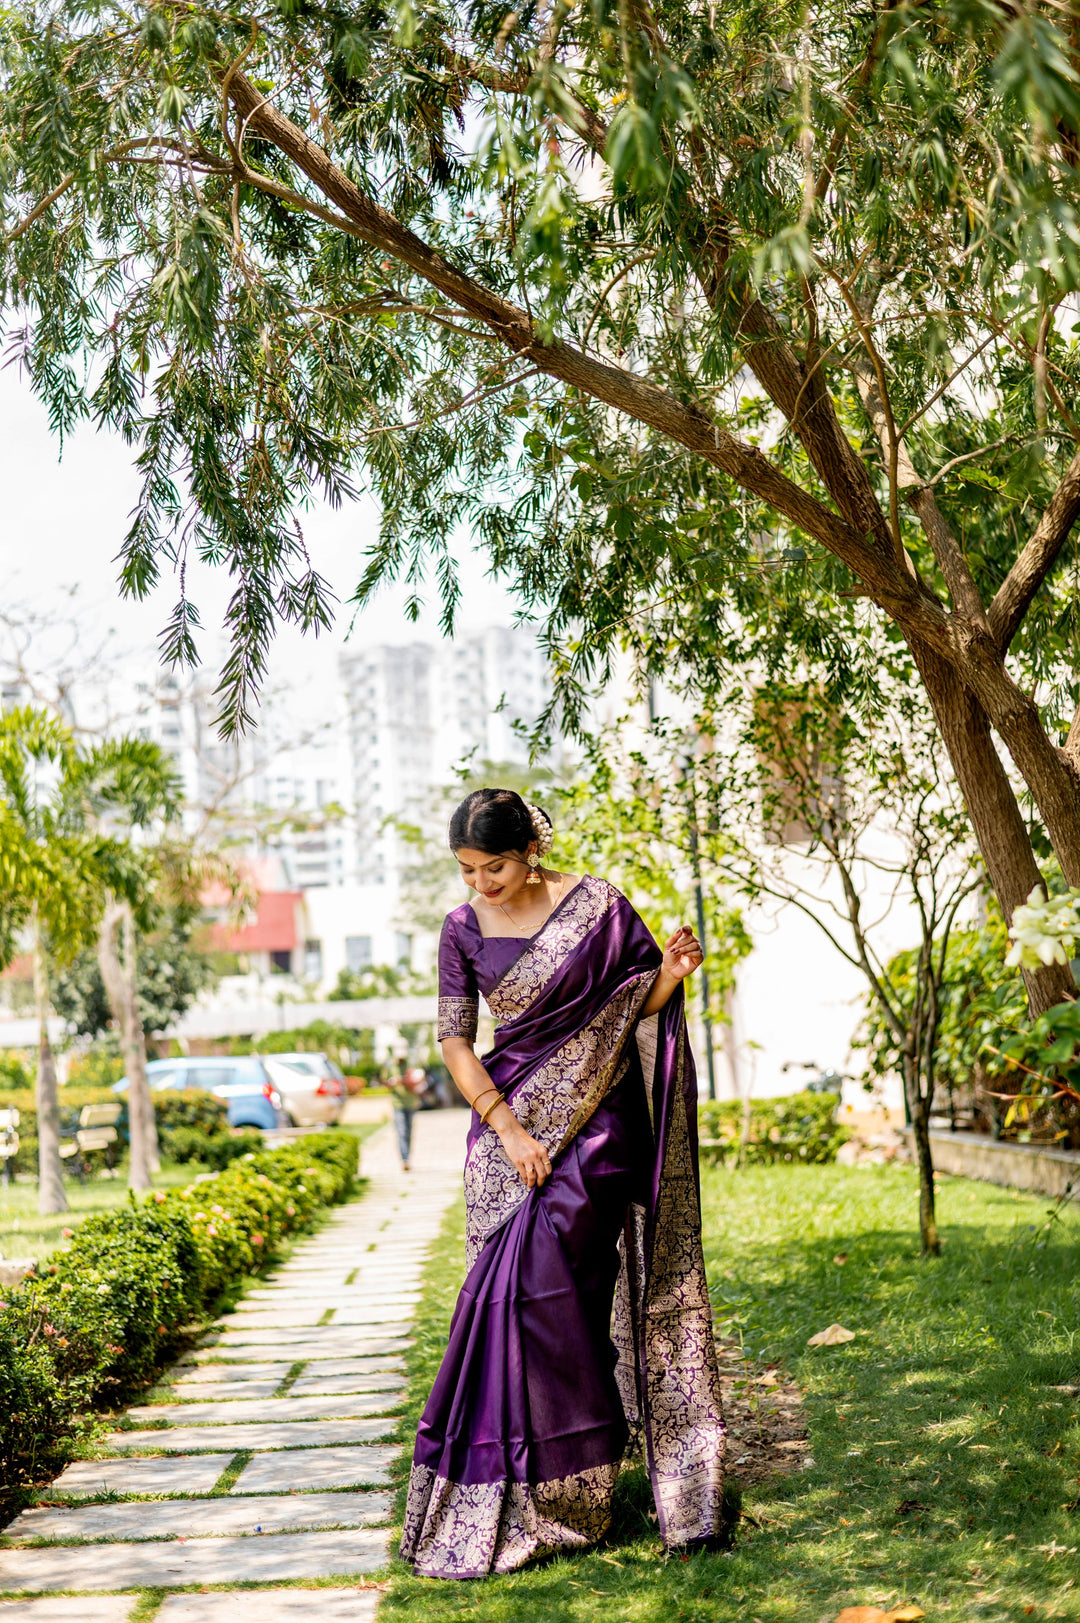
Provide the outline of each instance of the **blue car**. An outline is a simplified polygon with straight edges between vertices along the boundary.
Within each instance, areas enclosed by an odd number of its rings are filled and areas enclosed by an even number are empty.
[[[150,1091],[195,1089],[211,1093],[228,1102],[228,1126],[274,1130],[290,1126],[290,1119],[283,1106],[282,1096],[271,1080],[259,1055],[242,1056],[210,1056],[152,1061],[146,1066]],[[112,1091],[123,1094],[129,1087],[128,1079],[124,1077],[115,1084]]]

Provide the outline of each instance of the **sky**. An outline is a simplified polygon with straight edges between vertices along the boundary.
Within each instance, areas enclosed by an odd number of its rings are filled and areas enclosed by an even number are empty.
[[[152,681],[157,663],[156,639],[178,595],[175,579],[167,578],[144,603],[120,598],[115,560],[139,491],[133,451],[117,436],[82,426],[62,449],[50,431],[46,413],[14,366],[0,370],[0,468],[3,480],[4,603],[81,617],[89,647],[110,646],[126,681]],[[335,511],[323,505],[302,516],[305,540],[315,568],[327,579],[340,600],[337,624],[317,640],[286,627],[275,641],[267,690],[275,707],[291,708],[296,720],[324,705],[328,682],[334,682],[337,657],[343,648],[439,638],[436,606],[431,606],[416,626],[404,617],[405,591],[390,588],[348,628],[352,610],[346,605],[362,569],[362,553],[375,537],[377,514],[373,503],[365,500]],[[515,602],[501,585],[486,578],[483,560],[473,553],[462,560],[463,601],[459,624],[464,632],[513,621]],[[198,606],[204,630],[199,643],[205,666],[214,667],[222,645],[219,630],[230,584],[226,573],[197,562],[188,568],[187,593]]]

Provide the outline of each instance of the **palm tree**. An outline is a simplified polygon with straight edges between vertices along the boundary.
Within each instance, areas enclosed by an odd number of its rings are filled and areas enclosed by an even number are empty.
[[[67,962],[95,936],[103,904],[102,867],[120,865],[112,842],[86,829],[78,794],[73,792],[80,764],[70,729],[42,710],[18,707],[0,718],[0,879],[5,897],[0,922],[0,965],[10,961],[25,930],[29,927],[33,954],[35,999],[39,1028],[37,1084],[39,1155],[39,1212],[52,1213],[67,1210],[60,1155],[59,1106],[55,1058],[49,1035],[52,965]]]
[[[112,851],[116,866],[102,872],[105,894],[97,940],[97,958],[109,1005],[117,1028],[129,1086],[129,1185],[135,1189],[148,1188],[160,1161],[155,1115],[146,1072],[146,1039],[138,998],[138,932],[151,926],[162,875],[162,851],[136,842],[156,824],[168,826],[177,816],[182,798],[181,780],[168,756],[154,743],[130,736],[98,744],[76,759],[72,788],[83,797],[87,821],[114,836]]]

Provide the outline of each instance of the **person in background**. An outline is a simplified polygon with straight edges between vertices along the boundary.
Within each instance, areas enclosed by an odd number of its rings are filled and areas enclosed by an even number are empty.
[[[403,1170],[410,1171],[411,1145],[414,1115],[421,1106],[420,1096],[425,1088],[425,1072],[419,1067],[407,1067],[396,1080],[391,1082],[394,1122]]]

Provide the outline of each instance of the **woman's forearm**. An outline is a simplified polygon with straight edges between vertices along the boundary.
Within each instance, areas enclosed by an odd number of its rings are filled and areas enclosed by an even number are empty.
[[[441,1045],[444,1060],[459,1091],[470,1106],[486,1091],[488,1096],[484,1103],[490,1102],[494,1085],[488,1073],[477,1056],[470,1042],[462,1037],[446,1038]]]
[[[465,1038],[450,1038],[441,1043],[444,1060],[458,1089],[468,1104],[486,1113],[488,1125],[497,1133],[512,1164],[529,1187],[542,1185],[551,1173],[551,1161],[547,1149],[523,1128],[509,1105],[496,1097],[497,1092],[488,1072],[477,1057],[470,1043]]]
[[[672,975],[662,966],[648,998],[642,1009],[641,1018],[646,1018],[659,1012],[667,1003],[680,982],[679,978]]]

